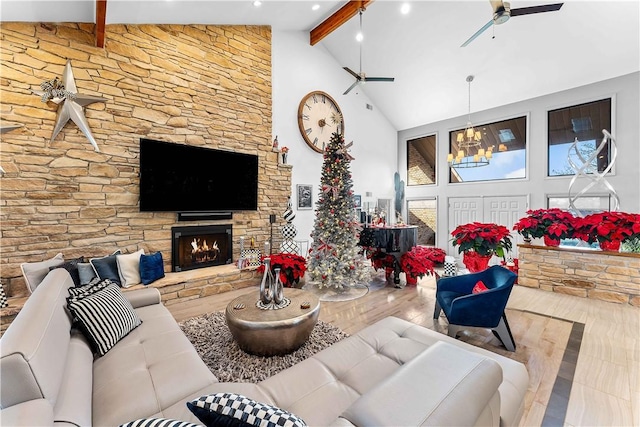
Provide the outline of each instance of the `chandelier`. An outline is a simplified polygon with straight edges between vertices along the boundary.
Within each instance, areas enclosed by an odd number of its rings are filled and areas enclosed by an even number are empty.
[[[471,106],[471,83],[474,79],[474,75],[469,75],[466,79],[469,85],[468,94],[468,120],[467,125],[464,131],[457,134],[456,141],[458,144],[458,150],[456,154],[452,153],[448,154],[447,160],[450,166],[454,168],[466,168],[479,167],[488,165],[492,156],[493,145],[486,149],[482,148],[482,134],[472,126],[470,118]]]

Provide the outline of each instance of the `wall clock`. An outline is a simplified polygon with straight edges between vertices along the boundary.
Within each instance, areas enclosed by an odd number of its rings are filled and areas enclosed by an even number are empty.
[[[336,101],[329,95],[321,91],[313,91],[302,98],[298,110],[298,123],[301,134],[307,144],[314,150],[319,153],[323,153],[330,140],[333,133],[337,131],[341,134],[344,134],[344,122],[342,113]]]

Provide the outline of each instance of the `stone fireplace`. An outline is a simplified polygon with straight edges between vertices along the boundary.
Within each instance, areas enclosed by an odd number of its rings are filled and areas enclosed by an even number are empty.
[[[219,265],[230,264],[232,261],[232,224],[224,224],[222,225],[215,225],[172,227],[172,271],[177,272]]]

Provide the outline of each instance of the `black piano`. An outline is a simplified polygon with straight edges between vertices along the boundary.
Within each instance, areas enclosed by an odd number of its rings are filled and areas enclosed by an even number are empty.
[[[388,226],[384,227],[366,227],[361,231],[358,245],[367,251],[374,251],[384,255],[391,254],[397,259],[394,265],[394,282],[396,285],[400,283],[399,275],[400,271],[400,257],[411,249],[416,245],[418,226],[397,226],[399,227]]]

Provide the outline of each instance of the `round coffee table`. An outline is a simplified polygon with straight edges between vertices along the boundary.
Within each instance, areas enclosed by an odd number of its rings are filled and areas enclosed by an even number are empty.
[[[309,337],[317,321],[320,308],[319,299],[311,293],[296,288],[285,288],[283,295],[291,301],[289,305],[280,309],[269,309],[265,310],[258,308],[259,293],[257,291],[236,298],[227,305],[225,313],[227,325],[240,348],[248,353],[263,356],[283,355],[292,352],[300,347]]]

